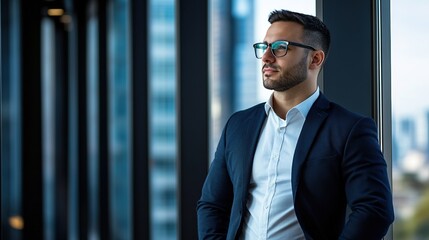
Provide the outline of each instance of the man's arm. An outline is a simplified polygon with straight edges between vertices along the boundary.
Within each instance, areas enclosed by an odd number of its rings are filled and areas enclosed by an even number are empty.
[[[228,228],[233,197],[233,193],[232,184],[228,173],[225,154],[226,138],[226,126],[225,128],[217,148],[214,159],[210,167],[209,172],[202,189],[202,195],[197,205],[198,223],[198,234],[200,240],[211,239],[226,239]]]
[[[345,148],[343,164],[346,197],[349,205],[352,211],[344,228],[340,239],[382,239],[386,233],[390,225],[394,219],[394,213],[392,199],[392,195],[388,179],[386,163],[380,149],[378,141],[376,126],[372,119],[364,118],[357,122],[350,133]]]

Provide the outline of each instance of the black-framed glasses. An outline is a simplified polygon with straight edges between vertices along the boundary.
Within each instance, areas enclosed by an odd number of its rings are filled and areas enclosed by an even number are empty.
[[[255,53],[256,58],[261,59],[264,54],[268,48],[269,47],[271,51],[272,54],[276,57],[282,57],[286,55],[288,49],[288,45],[291,45],[308,49],[315,51],[316,49],[310,46],[303,44],[284,40],[280,40],[272,43],[263,42],[257,43],[256,42],[253,46]]]

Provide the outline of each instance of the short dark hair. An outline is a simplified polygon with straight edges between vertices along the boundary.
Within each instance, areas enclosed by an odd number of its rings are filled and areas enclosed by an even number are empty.
[[[270,13],[268,20],[271,24],[278,21],[288,21],[295,22],[302,25],[304,29],[304,38],[305,44],[311,45],[313,47],[322,49],[327,57],[330,45],[330,34],[329,30],[323,22],[318,18],[314,16],[309,15],[285,10],[276,10]]]

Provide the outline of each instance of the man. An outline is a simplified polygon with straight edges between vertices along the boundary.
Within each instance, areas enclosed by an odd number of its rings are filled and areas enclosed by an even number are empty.
[[[274,90],[268,102],[234,114],[225,126],[198,203],[198,230],[200,239],[355,239],[361,240],[380,239],[385,235],[394,218],[391,193],[388,180],[386,164],[377,139],[377,130],[373,120],[350,112],[326,99],[317,87],[317,78],[328,53],[331,35],[325,25],[316,17],[288,11],[273,11],[269,18],[270,25],[263,42],[254,44],[255,55],[263,61],[262,75],[264,88]],[[347,207],[350,213],[346,214]]]

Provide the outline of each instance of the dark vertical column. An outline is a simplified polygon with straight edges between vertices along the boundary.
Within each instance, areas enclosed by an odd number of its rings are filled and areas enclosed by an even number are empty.
[[[0,212],[4,213],[3,199],[2,194],[3,196],[2,185],[3,187],[2,167],[3,163],[2,159],[3,153],[3,143],[2,145],[3,137],[2,131],[3,121],[3,111],[2,113],[3,105],[3,77],[4,79],[3,70],[3,65],[2,67],[4,56],[3,51],[5,45],[3,43],[3,38],[5,30],[3,29],[9,29],[3,23],[7,16],[8,12],[3,10],[4,6],[9,4],[7,3],[5,4],[6,1],[0,0],[0,114],[1,112],[0,121]],[[3,238],[3,232],[4,232],[3,228],[4,214],[0,214],[0,239]],[[4,15],[7,15],[5,18]]]
[[[374,71],[373,46],[373,27],[372,4],[372,0],[352,1],[345,1],[323,0],[321,5],[323,14],[323,20],[331,31],[332,42],[331,43],[331,48],[323,73],[323,83],[324,93],[332,100],[340,104],[353,111],[369,116],[373,115],[373,76]]]
[[[23,233],[23,239],[43,239],[43,201],[42,172],[42,157],[41,104],[41,72],[40,59],[41,55],[40,48],[40,29],[40,5],[39,1],[29,0],[22,0],[20,8],[21,12],[21,50],[22,57],[21,61],[22,87],[22,186],[22,204],[24,224]]]
[[[176,14],[178,39],[178,56],[177,60],[178,68],[178,127],[179,160],[178,164],[179,190],[178,201],[179,205],[179,239],[197,239],[196,203],[200,196],[202,187],[208,168],[208,116],[209,112],[208,93],[208,1],[199,1],[183,0],[177,2]]]
[[[79,239],[87,239],[88,235],[88,193],[88,189],[87,138],[87,123],[86,70],[86,7],[87,1],[81,0],[69,0],[65,2],[67,12],[73,18],[69,30],[69,49],[68,47],[69,59],[68,100],[69,105],[68,110],[68,131],[69,145],[68,149],[69,181],[69,207],[68,211],[69,217],[69,236],[76,237]]]
[[[133,239],[149,239],[151,235],[150,230],[149,192],[149,171],[148,167],[149,155],[148,138],[149,134],[148,129],[148,69],[147,33],[148,29],[147,22],[147,0],[132,0],[130,9],[131,13],[131,62],[132,66],[131,70],[132,94],[132,143],[133,147],[132,170],[132,186],[133,204],[132,208],[133,218]]]
[[[10,73],[9,66],[10,62],[9,58],[10,52],[10,45],[9,41],[11,32],[10,21],[12,12],[10,9],[9,0],[0,0],[0,114],[1,112],[0,121],[0,213],[1,211],[0,220],[0,239],[11,239],[10,232],[11,230],[7,223],[10,212],[10,201],[6,195],[10,192],[9,187],[12,184],[9,184],[10,178],[9,171],[5,171],[10,168],[10,162],[5,160],[10,158],[10,146],[6,143],[10,143],[9,130],[10,132],[9,121],[5,116],[9,115],[9,111],[2,106],[9,101],[9,97],[10,91],[6,91],[5,89],[9,89],[10,83]]]
[[[78,196],[78,209],[79,213],[78,217],[79,231],[79,239],[88,239],[88,153],[87,148],[88,144],[87,123],[88,116],[87,115],[87,73],[86,69],[87,63],[86,59],[87,49],[87,28],[87,1],[79,0],[75,0],[74,5],[76,20],[75,24],[76,28],[75,34],[77,34],[76,45],[76,65],[77,71],[74,75],[78,78],[73,80],[77,81],[77,99],[73,99],[77,102],[78,112],[77,137],[78,143],[78,177],[78,187],[79,191]]]
[[[99,129],[99,195],[99,227],[100,239],[104,239],[108,240],[111,239],[110,230],[109,187],[109,182],[108,141],[108,94],[107,71],[107,34],[106,1],[102,0],[97,0],[98,8],[98,17],[99,29],[98,38],[99,54],[98,58],[99,64]]]
[[[55,193],[55,239],[67,239],[68,227],[68,179],[68,141],[67,135],[68,117],[68,87],[67,83],[68,75],[68,35],[64,28],[64,24],[56,20],[55,36],[55,58],[56,62],[55,77],[55,110],[55,145]]]
[[[2,42],[4,42],[3,38],[6,32],[10,28],[3,23],[8,17],[8,11],[4,10],[5,5],[8,6],[8,4],[6,1],[0,0],[0,114],[1,112],[0,121],[0,210],[3,214],[0,215],[0,239],[7,235],[4,234],[4,223],[3,223],[6,219],[5,217],[8,213],[3,204],[3,192],[2,188],[3,184],[3,173],[2,169],[3,163],[2,159],[3,153],[3,136],[2,132],[3,124],[3,110],[2,112],[3,106],[3,79],[5,76],[3,73],[3,62],[6,55],[3,52],[4,46],[8,46]]]

